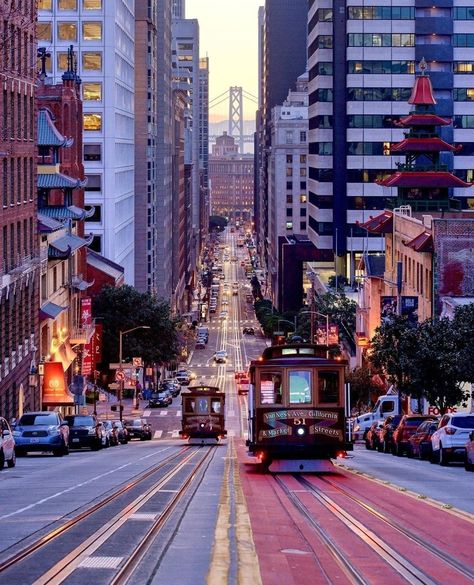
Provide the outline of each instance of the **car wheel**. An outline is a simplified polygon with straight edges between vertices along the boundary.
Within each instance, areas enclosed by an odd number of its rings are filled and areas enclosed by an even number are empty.
[[[474,464],[469,463],[467,456],[467,454],[464,463],[465,470],[468,471],[473,472],[474,470]]]
[[[371,450],[371,446],[370,442],[366,437],[365,442],[365,446],[367,450]]]
[[[397,444],[395,446],[395,455],[399,457],[403,456],[403,449],[401,445]]]
[[[0,471],[4,468],[5,458],[3,450],[0,450]]]
[[[107,436],[104,446],[106,448],[110,447],[111,444],[109,439]]]
[[[446,450],[442,448],[441,444],[440,443],[439,462],[441,466],[448,466],[450,461],[449,460],[449,456],[446,451]]]
[[[69,450],[69,445],[65,443],[63,446],[62,451],[65,456],[69,455],[70,451]]]
[[[384,450],[384,444],[380,442],[379,442],[377,446],[377,451],[379,452],[383,452]]]
[[[15,448],[16,457],[23,457],[27,456],[27,451],[23,449],[19,448]]]
[[[62,457],[63,455],[63,446],[60,446],[62,447],[52,450],[52,452],[53,456],[58,457]]]
[[[439,463],[439,451],[436,451],[432,450],[432,451],[430,454],[429,460],[431,464],[435,464]]]
[[[408,458],[413,458],[414,456],[413,450],[411,445],[409,443],[406,449],[406,454]]]
[[[13,450],[11,459],[7,460],[7,464],[9,468],[11,468],[15,467],[16,463],[16,457],[15,450]]]

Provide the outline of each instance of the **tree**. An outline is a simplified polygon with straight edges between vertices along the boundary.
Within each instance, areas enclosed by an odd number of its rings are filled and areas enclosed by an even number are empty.
[[[214,215],[209,217],[209,230],[212,231],[212,230],[217,228],[219,231],[223,231],[226,226],[227,226],[228,222],[227,218],[226,218],[222,216],[218,216]]]
[[[418,343],[416,329],[412,327],[405,316],[394,315],[389,321],[385,321],[377,330],[371,342],[371,350],[370,361],[375,368],[383,370],[391,383],[401,392],[417,397],[421,396],[420,388],[412,383],[413,366],[412,360],[418,349]]]
[[[167,362],[176,358],[179,351],[179,341],[177,329],[180,320],[172,320],[170,316],[170,309],[166,302],[157,300],[154,296],[148,293],[141,293],[131,286],[125,285],[119,288],[105,286],[99,295],[93,299],[93,313],[95,317],[100,317],[103,325],[103,363],[118,362],[119,358],[119,332],[143,325],[149,326],[150,330],[138,330],[123,337],[123,361],[128,361],[135,356],[142,357],[146,364]]]
[[[329,315],[329,322],[337,324],[339,328],[340,336],[352,343],[355,329],[356,307],[356,303],[343,294],[329,292],[315,298],[313,308],[304,306],[298,315],[297,324],[297,334],[306,339],[310,339],[311,333],[311,318],[313,317],[315,324],[325,323],[323,315]],[[311,315],[309,310],[314,310],[323,316]]]
[[[417,392],[424,396],[430,404],[436,406],[443,415],[448,409],[468,399],[468,394],[463,390],[464,374],[466,370],[457,350],[459,343],[459,332],[456,328],[457,324],[446,318],[441,319],[429,319],[420,324],[416,331],[417,346],[411,358],[412,366],[411,377],[413,385],[417,388]]]
[[[360,412],[360,407],[364,404],[370,404],[374,396],[380,393],[380,387],[373,382],[371,370],[367,367],[360,367],[353,370],[346,375],[346,382],[350,383],[351,399],[351,404],[357,408]]]

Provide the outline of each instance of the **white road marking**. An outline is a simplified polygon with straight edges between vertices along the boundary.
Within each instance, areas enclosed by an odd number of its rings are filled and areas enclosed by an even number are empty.
[[[122,561],[124,557],[107,557],[89,557],[85,559],[77,566],[81,568],[96,569],[117,569]]]
[[[227,416],[231,417],[235,416],[235,411],[233,410],[228,410],[227,412]]]
[[[175,430],[169,433],[171,433],[171,438],[179,438],[180,436],[179,434],[179,430]]]
[[[144,410],[143,413],[143,417],[145,417],[145,418],[150,416],[151,414],[151,410]]]
[[[179,409],[176,413],[177,418],[178,417],[181,417],[182,413],[181,409],[180,411]]]
[[[166,416],[168,413],[168,411],[166,411],[162,410],[161,412],[160,410],[160,416]]]
[[[16,515],[25,511],[30,510],[41,504],[70,492],[78,488],[82,487],[106,476],[115,474],[116,472],[136,463],[136,461],[140,461],[143,460],[170,449],[170,447],[166,447],[164,448],[142,457],[135,461],[127,463],[102,474],[95,476],[85,481],[74,485],[66,489],[51,495],[38,501],[10,513],[0,516],[0,520],[2,520]]]
[[[163,433],[163,431],[161,430],[157,430],[156,432],[155,430],[154,437],[152,438],[157,439],[161,438],[161,437]]]

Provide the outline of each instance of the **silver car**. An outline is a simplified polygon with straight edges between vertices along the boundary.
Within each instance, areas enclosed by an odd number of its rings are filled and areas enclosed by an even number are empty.
[[[0,470],[4,469],[5,460],[10,468],[14,467],[16,463],[15,446],[15,441],[13,437],[12,432],[8,423],[3,417],[0,417],[0,428],[1,432],[0,437]]]
[[[466,451],[464,464],[466,471],[474,471],[474,430],[469,435],[469,439],[466,444]]]

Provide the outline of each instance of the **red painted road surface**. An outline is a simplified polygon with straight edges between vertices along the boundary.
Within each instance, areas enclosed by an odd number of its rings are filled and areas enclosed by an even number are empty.
[[[455,585],[468,585],[474,583],[474,557],[472,551],[474,536],[474,521],[468,515],[464,518],[381,484],[342,470],[320,477],[316,475],[303,475],[310,485],[300,483],[297,478],[289,474],[280,474],[281,486],[271,474],[260,472],[255,465],[249,464],[245,446],[240,444],[237,449],[243,490],[246,498],[262,577],[263,585],[315,585],[333,583],[344,585],[352,582],[348,570],[324,542],[311,524],[290,501],[285,489],[289,489],[356,571],[370,582],[394,585],[415,582],[392,567],[370,544],[372,533],[378,545],[392,549],[404,565],[419,571],[423,582],[430,578],[435,583],[449,583]],[[333,514],[338,508],[346,512],[359,523],[360,535]],[[330,498],[329,510],[311,491],[312,485],[323,498]],[[439,558],[435,551],[445,554],[447,558]],[[449,563],[453,560],[458,563],[459,569]],[[426,548],[426,544],[432,546],[432,551]]]

